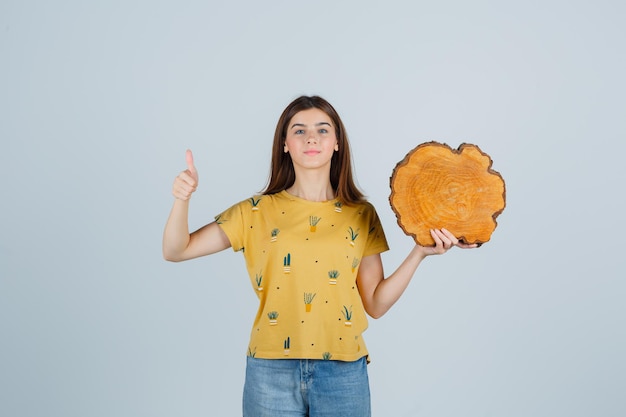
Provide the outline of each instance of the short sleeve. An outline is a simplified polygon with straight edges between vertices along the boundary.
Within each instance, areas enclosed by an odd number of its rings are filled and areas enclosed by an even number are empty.
[[[363,253],[363,256],[367,256],[387,251],[389,248],[383,228],[374,206],[367,202],[366,214],[367,212],[366,220],[368,223],[368,236],[366,246]]]
[[[241,202],[234,205],[215,217],[215,221],[221,228],[227,236],[231,244],[232,249],[235,251],[239,251],[243,249],[244,245],[244,225],[245,221],[243,213],[243,206],[244,202]]]

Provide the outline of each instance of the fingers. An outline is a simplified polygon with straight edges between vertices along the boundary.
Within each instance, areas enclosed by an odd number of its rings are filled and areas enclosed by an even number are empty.
[[[176,177],[173,185],[172,192],[175,198],[183,200],[189,200],[192,193],[196,191],[197,187],[197,182],[195,178],[190,175],[188,171],[183,171]]]
[[[432,254],[436,255],[445,253],[451,246],[451,242],[448,236],[445,235],[441,230],[437,229],[431,229],[430,232],[433,239],[435,243],[435,247],[431,247]]]
[[[435,241],[435,245],[432,249],[432,254],[442,254],[448,251],[451,247],[456,246],[463,249],[468,249],[477,248],[481,246],[479,243],[469,244],[459,240],[452,233],[443,227],[442,229],[431,229],[431,235]]]
[[[458,245],[459,241],[451,232],[444,228],[441,228],[441,233],[445,236],[444,243],[448,243],[449,244],[448,249],[452,246]]]
[[[459,242],[456,246],[460,247],[458,248],[466,249],[477,248],[481,246],[482,244],[483,243],[479,243],[469,244],[465,242],[461,241],[459,241]]]
[[[187,169],[188,169],[190,173],[194,174],[197,173],[194,163],[192,151],[188,149],[186,152],[186,157]]]
[[[186,152],[186,159],[187,169],[185,172],[190,176],[192,181],[191,181],[193,186],[196,187],[198,182],[198,175],[194,162],[192,151],[188,149]]]
[[[451,232],[444,228],[439,229],[431,229],[430,233],[435,243],[435,246],[426,247],[422,247],[426,255],[440,255],[445,253],[454,246],[457,246],[464,249],[476,248],[481,245],[476,243],[472,244],[468,244],[455,237]]]
[[[172,193],[175,198],[186,201],[190,199],[192,193],[196,191],[198,183],[198,175],[195,167],[191,150],[186,150],[186,158],[187,170],[183,171],[175,178],[172,190]]]
[[[441,231],[449,237],[451,241],[453,246],[456,246],[465,249],[472,248],[476,248],[480,246],[481,245],[476,243],[472,244],[469,244],[458,239],[450,232],[446,229],[442,228]]]
[[[435,247],[431,247],[432,253],[436,255],[445,253],[454,246],[460,245],[459,241],[451,232],[444,228],[440,229],[431,229],[430,232],[433,239],[435,243]]]

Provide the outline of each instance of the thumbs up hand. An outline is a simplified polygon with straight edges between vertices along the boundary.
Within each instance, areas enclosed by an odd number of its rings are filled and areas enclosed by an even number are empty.
[[[193,155],[191,150],[186,150],[186,159],[187,169],[179,174],[175,179],[173,186],[172,193],[174,197],[180,200],[186,201],[190,199],[193,192],[197,189],[198,181],[198,174],[194,164]]]

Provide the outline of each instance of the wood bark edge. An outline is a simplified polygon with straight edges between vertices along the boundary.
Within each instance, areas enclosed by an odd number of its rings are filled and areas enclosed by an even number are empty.
[[[437,153],[450,154],[457,164],[480,163],[480,173],[491,185],[489,189],[493,202],[489,200],[489,206],[481,210],[487,213],[482,213],[477,223],[481,227],[473,227],[469,222],[463,226],[448,227],[458,239],[467,243],[483,244],[490,240],[491,235],[497,226],[497,218],[504,210],[506,206],[506,185],[500,173],[494,170],[492,158],[476,145],[468,143],[462,143],[456,150],[446,144],[433,141],[423,143],[408,152],[404,158],[396,165],[390,178],[391,193],[389,197],[389,201],[397,219],[397,223],[406,234],[412,236],[416,243],[425,246],[431,246],[435,244],[428,231],[423,229],[430,221],[415,221],[413,213],[407,213],[406,200],[411,197],[406,195],[407,190],[398,190],[396,186],[397,179],[405,175],[407,168],[414,156],[419,156],[419,152],[424,153],[424,151]],[[478,229],[478,231],[469,232],[463,228]],[[436,227],[446,227],[445,225],[437,225]],[[431,149],[422,149],[426,147],[431,147]],[[461,157],[454,159],[454,155]],[[470,184],[466,180],[464,184]]]

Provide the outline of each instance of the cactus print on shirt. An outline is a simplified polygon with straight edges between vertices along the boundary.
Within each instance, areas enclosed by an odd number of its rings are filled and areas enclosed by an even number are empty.
[[[255,196],[236,204],[216,217],[235,251],[242,251],[252,286],[259,300],[259,307],[251,333],[248,354],[260,358],[297,358],[354,361],[368,354],[362,335],[367,327],[367,319],[356,283],[356,278],[361,258],[388,250],[387,242],[379,219],[373,206],[369,202],[353,206],[339,204],[337,200],[313,202],[298,198],[283,191],[272,195]]]

